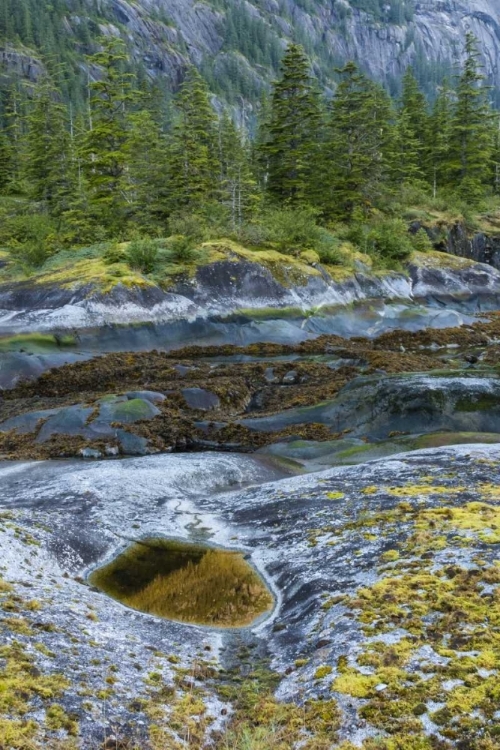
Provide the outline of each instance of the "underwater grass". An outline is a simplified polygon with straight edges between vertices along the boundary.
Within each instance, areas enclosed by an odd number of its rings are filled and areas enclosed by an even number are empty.
[[[273,598],[261,577],[246,561],[242,553],[162,540],[152,540],[133,544],[114,560],[91,574],[89,581],[112,597],[129,607],[151,614],[184,622],[222,627],[238,627],[248,625],[273,607]]]

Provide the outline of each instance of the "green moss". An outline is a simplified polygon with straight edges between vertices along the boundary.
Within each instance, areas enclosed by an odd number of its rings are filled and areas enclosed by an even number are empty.
[[[334,681],[332,685],[332,689],[337,692],[344,693],[357,698],[366,698],[373,694],[375,686],[381,681],[374,675],[368,675],[362,674],[354,669],[347,669],[344,673],[339,675]]]
[[[333,670],[331,666],[327,665],[326,665],[316,669],[316,671],[314,675],[314,679],[319,680],[320,680],[331,674]]]
[[[150,402],[146,400],[138,398],[134,398],[117,404],[113,412],[114,420],[118,422],[131,423],[143,419],[151,418],[154,411],[154,408]]]
[[[467,412],[488,411],[497,409],[500,405],[499,399],[492,394],[484,394],[480,396],[471,396],[458,399],[455,404],[455,411],[460,412]]]
[[[17,351],[21,350],[32,353],[43,352],[47,350],[53,350],[64,347],[70,347],[76,345],[76,339],[70,335],[58,336],[57,339],[54,335],[46,334],[19,334],[19,335],[8,337],[0,337],[0,352]]]

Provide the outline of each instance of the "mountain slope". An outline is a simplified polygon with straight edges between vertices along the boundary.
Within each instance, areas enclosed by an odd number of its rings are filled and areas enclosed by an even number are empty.
[[[496,86],[500,86],[500,0],[449,0],[413,3],[408,0],[262,0],[60,0],[54,3],[34,0],[0,0],[0,34],[9,44],[0,51],[0,61],[10,70],[36,76],[37,66],[26,63],[30,50],[37,49],[44,57],[55,50],[60,55],[61,45],[68,49],[67,57],[77,76],[81,70],[81,61],[96,37],[102,33],[123,35],[127,39],[134,61],[151,76],[165,80],[169,89],[175,89],[182,78],[187,65],[192,62],[201,69],[215,93],[232,102],[255,102],[268,82],[275,76],[282,49],[291,38],[303,44],[314,63],[316,72],[325,87],[334,85],[333,69],[348,59],[355,59],[374,78],[384,82],[393,91],[397,91],[397,82],[407,65],[414,64],[418,78],[430,92],[445,74],[452,75],[454,62],[458,60],[466,31],[471,30],[479,39],[489,80]],[[22,15],[15,30],[7,28],[5,19],[13,2],[17,10],[22,5],[33,18],[34,32],[25,29]],[[21,42],[25,45],[23,63],[16,54]]]

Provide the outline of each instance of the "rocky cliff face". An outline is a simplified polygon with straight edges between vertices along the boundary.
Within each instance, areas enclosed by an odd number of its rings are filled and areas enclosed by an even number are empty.
[[[500,25],[499,20],[500,0],[440,0],[411,3],[405,0],[396,0],[385,4],[380,0],[222,0],[101,0],[96,4],[88,0],[94,25],[95,33],[120,34],[128,40],[132,56],[144,66],[150,75],[165,80],[169,88],[175,90],[182,78],[187,65],[193,63],[202,69],[218,92],[241,106],[241,97],[247,102],[256,101],[262,88],[275,76],[280,51],[291,38],[303,43],[314,62],[317,73],[327,87],[333,85],[332,70],[344,61],[354,59],[373,77],[393,87],[408,65],[413,63],[421,80],[430,90],[444,74],[449,73],[460,56],[465,34],[470,29],[480,41],[486,73],[493,84],[500,85]],[[26,72],[26,54],[0,51],[0,62],[5,67],[32,79],[37,69],[36,61],[31,61]],[[68,0],[68,14],[63,25],[69,35],[74,34],[82,19],[72,12],[72,3]]]
[[[459,57],[465,33],[470,29],[479,40],[483,51],[485,69],[492,82],[500,83],[498,63],[500,48],[499,0],[417,2],[412,12],[401,3],[400,10],[410,20],[390,18],[391,4],[383,5],[378,13],[366,12],[343,0],[325,3],[321,0],[246,0],[237,5],[242,19],[252,18],[254,29],[267,27],[269,34],[266,38],[284,46],[289,38],[298,38],[308,48],[319,69],[325,69],[328,60],[333,63],[349,59],[357,60],[374,78],[388,82],[399,77],[409,64],[416,64],[422,75],[427,72],[428,80],[442,72]],[[175,83],[182,74],[182,68],[188,60],[199,65],[210,62],[216,71],[228,66],[228,55],[243,75],[252,76],[263,83],[272,73],[268,67],[259,65],[252,54],[245,57],[228,46],[228,8],[219,2],[200,3],[195,0],[108,0],[109,6],[118,23],[126,29],[137,56],[141,57],[151,72],[163,74]]]

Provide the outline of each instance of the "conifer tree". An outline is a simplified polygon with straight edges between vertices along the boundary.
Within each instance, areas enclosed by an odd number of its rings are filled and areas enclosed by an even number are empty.
[[[23,89],[18,85],[12,85],[8,91],[4,114],[5,124],[5,133],[7,141],[10,158],[10,178],[8,186],[9,192],[15,192],[22,191],[26,188],[22,183],[22,176],[24,168],[26,145],[26,95]]]
[[[217,154],[217,124],[215,114],[210,104],[207,86],[197,71],[192,67],[187,75],[174,102],[175,111],[172,131],[168,146],[167,170],[169,190],[169,207],[171,211],[181,210],[188,206],[196,208],[215,197],[217,190],[220,171]]]
[[[492,118],[492,124],[491,151],[490,164],[491,184],[495,195],[500,195],[500,117],[498,114]]]
[[[12,166],[13,162],[12,145],[5,129],[0,130],[0,194],[5,194],[9,192],[12,178]]]
[[[428,168],[428,179],[432,185],[433,195],[435,198],[438,189],[446,184],[448,177],[447,172],[448,168],[452,119],[452,95],[447,82],[444,82],[435,101],[429,121],[427,153],[426,163]]]
[[[133,114],[129,117],[130,128],[127,141],[127,177],[129,185],[127,192],[133,221],[148,233],[154,233],[160,230],[166,224],[167,216],[167,181],[164,166],[166,159],[166,146],[164,137],[158,124],[151,113],[147,109]]]
[[[255,212],[260,202],[260,197],[257,182],[252,172],[248,142],[241,131],[239,132],[230,116],[225,111],[219,123],[219,141],[221,172],[220,199],[223,205],[230,209],[231,223],[233,230],[240,231],[243,221],[251,217]]]
[[[373,203],[388,175],[387,150],[389,144],[391,107],[387,97],[381,88],[370,81],[362,74],[354,63],[350,62],[339,72],[341,77],[332,106],[330,130],[325,159],[329,165],[329,175],[324,187],[328,202],[326,214],[348,220],[358,211],[366,211]]]
[[[42,202],[51,215],[60,215],[67,207],[68,195],[71,189],[71,168],[69,150],[69,135],[66,125],[66,108],[58,100],[59,94],[53,83],[48,77],[40,82],[35,90],[33,106],[27,117],[26,155],[25,172],[31,194],[35,200]]]
[[[415,184],[423,180],[424,174],[422,163],[423,159],[423,148],[421,142],[417,137],[411,123],[409,114],[407,110],[402,109],[398,114],[393,133],[393,140],[391,154],[391,175],[394,186],[399,187],[405,184]]]
[[[310,195],[317,177],[319,150],[321,139],[321,109],[318,95],[311,77],[309,63],[300,45],[290,44],[281,64],[281,78],[274,86],[272,97],[270,118],[265,142],[261,148],[262,157],[267,165],[266,188],[274,199],[293,205],[304,205],[310,202]]]
[[[127,55],[123,41],[114,37],[102,39],[102,49],[90,58],[89,65],[98,67],[101,71],[99,79],[90,83],[90,124],[81,148],[82,163],[89,192],[89,205],[96,222],[112,233],[119,233],[127,216],[127,197],[125,173],[127,162],[128,112],[137,101],[138,96],[132,87],[132,75],[125,70]]]
[[[428,128],[428,124],[427,101],[419,86],[412,69],[408,67],[405,72],[402,82],[401,111],[405,113],[408,126],[413,132],[414,137],[419,144],[421,149],[425,147]]]
[[[476,201],[483,191],[482,185],[487,174],[488,164],[491,153],[491,113],[488,101],[488,89],[484,85],[484,76],[481,72],[477,42],[473,34],[469,32],[466,37],[465,48],[466,59],[458,82],[457,96],[452,123],[449,166],[451,179],[459,184],[459,189],[463,198],[472,202]]]

